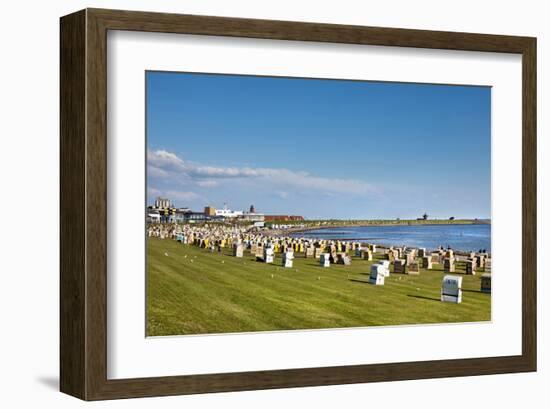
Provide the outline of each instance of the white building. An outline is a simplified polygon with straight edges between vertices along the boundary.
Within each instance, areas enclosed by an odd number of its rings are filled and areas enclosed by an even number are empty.
[[[160,223],[161,219],[161,217],[159,213],[149,212],[151,213],[147,213],[146,218],[146,222],[151,223]]]
[[[246,221],[253,222],[264,222],[265,220],[265,215],[260,213],[252,213],[248,212],[241,215],[241,219]]]
[[[156,208],[160,208],[162,209],[167,208],[171,208],[172,206],[170,199],[159,197],[157,197],[154,205]]]
[[[225,207],[222,209],[216,209],[215,211],[215,215],[227,218],[234,218],[239,217],[243,215],[243,211],[235,211],[228,209]]]

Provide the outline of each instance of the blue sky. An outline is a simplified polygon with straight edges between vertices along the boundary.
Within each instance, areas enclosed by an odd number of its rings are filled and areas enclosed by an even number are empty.
[[[310,218],[416,218],[426,212],[432,217],[490,218],[490,143],[491,89],[484,87],[287,78],[159,72],[146,72],[147,118],[148,203],[152,203],[156,196],[170,197],[176,205],[201,210],[206,205],[243,210],[254,204],[257,211],[272,214],[295,214]]]

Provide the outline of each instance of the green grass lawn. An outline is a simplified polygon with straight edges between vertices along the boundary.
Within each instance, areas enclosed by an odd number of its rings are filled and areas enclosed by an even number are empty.
[[[228,248],[221,254],[168,240],[149,238],[147,242],[147,335],[152,336],[302,329],[332,328],[408,324],[490,321],[491,296],[480,292],[480,273],[476,276],[463,276],[463,300],[461,304],[440,303],[440,291],[443,274],[441,265],[432,270],[421,269],[419,277],[392,273],[383,286],[375,286],[368,283],[371,262],[352,257],[352,266],[332,265],[328,268],[320,267],[318,259],[304,258],[302,254],[296,254],[293,268],[281,268],[281,255],[277,253],[274,264],[257,263],[247,250],[243,258],[232,257]],[[456,274],[464,274],[463,266],[459,265]]]

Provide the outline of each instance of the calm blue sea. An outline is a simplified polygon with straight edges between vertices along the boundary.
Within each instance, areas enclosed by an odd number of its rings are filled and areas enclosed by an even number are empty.
[[[404,245],[410,247],[424,247],[431,251],[441,246],[450,247],[458,251],[477,251],[481,249],[491,250],[491,225],[487,224],[463,225],[417,225],[362,227],[327,228],[292,234],[295,237],[304,237],[317,239],[366,241],[377,244],[388,246],[397,246]]]

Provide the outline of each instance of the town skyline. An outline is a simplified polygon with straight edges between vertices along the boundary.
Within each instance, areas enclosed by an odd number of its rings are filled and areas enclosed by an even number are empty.
[[[219,215],[227,214],[231,214],[230,218],[250,214],[267,215],[261,211],[256,211],[256,207],[253,203],[246,209],[237,209],[231,208],[225,201],[222,206],[217,206],[210,204],[204,206],[200,209],[193,209],[187,206],[176,206],[169,197],[157,197],[153,203],[146,204],[148,209],[162,210],[165,209],[173,209],[198,213],[208,213],[208,211],[224,211]],[[459,219],[470,220],[490,221],[490,218],[464,218],[452,216],[439,218],[433,217],[425,211],[424,213],[415,218],[418,220],[423,218],[427,220],[461,220]],[[304,220],[339,220],[338,218],[322,219],[310,219],[298,214],[284,214],[280,213],[276,214],[270,213],[266,216],[286,216],[290,218],[294,218],[298,217]],[[343,220],[394,220],[392,219],[377,219],[362,218],[358,219],[340,219]],[[395,218],[398,220],[401,218]],[[402,220],[408,220],[407,218]],[[161,204],[158,203],[160,200]]]
[[[147,72],[147,202],[152,203],[157,196],[169,197],[176,206],[200,211],[206,206],[222,207],[225,202],[230,209],[245,210],[253,203],[263,214],[297,214],[309,219],[414,219],[426,212],[433,218],[490,219],[490,88],[484,87],[383,83],[361,81],[319,80],[154,72]]]

